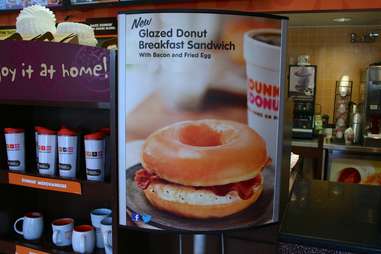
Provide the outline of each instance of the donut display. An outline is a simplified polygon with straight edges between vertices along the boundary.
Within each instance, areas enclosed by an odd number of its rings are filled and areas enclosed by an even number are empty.
[[[231,215],[241,211],[250,206],[258,199],[262,192],[264,179],[261,172],[271,161],[267,153],[266,144],[262,137],[246,125],[237,122],[224,120],[204,119],[206,120],[186,121],[175,123],[154,132],[145,140],[141,153],[141,160],[143,168],[137,171],[135,175],[135,181],[137,186],[144,191],[145,196],[154,207],[183,217],[204,219],[209,218],[219,218]]]

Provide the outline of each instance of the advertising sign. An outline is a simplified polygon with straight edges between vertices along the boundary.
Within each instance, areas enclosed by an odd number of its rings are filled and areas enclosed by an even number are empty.
[[[197,232],[230,230],[267,224],[278,221],[280,165],[282,153],[282,124],[284,84],[282,78],[285,42],[286,20],[275,16],[237,12],[203,11],[132,12],[119,15],[118,20],[119,69],[118,100],[119,180],[120,224],[139,228]]]
[[[59,0],[0,0],[0,10],[7,10],[20,9],[33,5],[39,5],[51,7],[61,6],[63,3],[63,1]]]
[[[118,0],[72,0],[70,1],[72,5],[76,5],[91,4],[109,3],[114,2],[118,2]]]
[[[109,102],[110,98],[110,54],[107,49],[70,44],[35,41],[0,41],[0,85],[1,89],[0,100],[5,101],[9,100],[59,102]]]

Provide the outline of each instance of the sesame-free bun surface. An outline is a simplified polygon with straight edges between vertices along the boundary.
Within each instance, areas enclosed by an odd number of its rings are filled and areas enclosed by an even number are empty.
[[[196,189],[191,187],[168,183],[151,183],[148,188],[144,190],[144,194],[151,204],[158,209],[172,213],[182,217],[202,219],[213,218],[222,218],[239,212],[245,209],[254,203],[260,196],[263,190],[263,178],[261,178],[261,182],[258,186],[253,186],[253,194],[250,198],[245,200],[241,199],[236,191],[232,191],[224,196],[219,196],[208,190]]]
[[[263,170],[270,160],[266,150],[266,143],[260,135],[246,125],[232,121],[208,119],[204,120],[190,121],[179,122],[160,129],[149,136],[144,143],[141,156],[143,167],[148,170],[156,174],[161,178],[174,183],[191,186],[210,186],[221,185],[243,181],[253,178]]]

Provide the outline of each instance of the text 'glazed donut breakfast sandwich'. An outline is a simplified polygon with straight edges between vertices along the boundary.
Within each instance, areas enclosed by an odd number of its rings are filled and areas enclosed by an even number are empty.
[[[136,172],[135,179],[137,186],[143,190],[146,197],[152,205],[159,209],[185,217],[194,218],[219,218],[231,215],[243,210],[253,204],[259,197],[263,190],[263,177],[261,173],[264,168],[270,161],[266,149],[266,143],[260,135],[246,125],[232,121],[205,119],[207,120],[186,121],[173,124],[156,131],[147,138],[142,148],[141,157],[143,168]]]

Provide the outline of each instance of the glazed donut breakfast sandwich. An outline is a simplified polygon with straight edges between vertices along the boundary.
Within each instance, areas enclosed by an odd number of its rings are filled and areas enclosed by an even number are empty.
[[[263,191],[264,179],[261,173],[265,167],[271,161],[267,153],[265,141],[259,134],[246,125],[233,121],[207,119],[202,120],[178,122],[158,130],[153,133],[146,139],[141,152],[142,169],[138,170],[135,175],[135,184],[144,191],[145,196],[154,207],[183,217],[204,219],[209,218],[219,218],[231,215],[241,211],[255,203]]]

